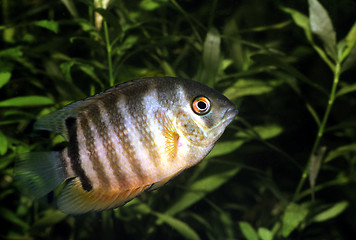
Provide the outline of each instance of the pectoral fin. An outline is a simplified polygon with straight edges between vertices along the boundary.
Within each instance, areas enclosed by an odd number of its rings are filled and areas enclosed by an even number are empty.
[[[168,158],[172,160],[176,158],[175,157],[178,151],[178,146],[180,136],[179,135],[171,120],[167,117],[164,114],[162,117],[162,123],[164,127],[164,129],[163,134],[166,140],[165,147],[165,149],[170,157]]]

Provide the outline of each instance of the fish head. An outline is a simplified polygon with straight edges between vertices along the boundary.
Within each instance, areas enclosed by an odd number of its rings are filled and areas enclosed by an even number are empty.
[[[178,121],[177,126],[181,133],[190,145],[200,149],[207,154],[213,147],[215,143],[221,136],[228,125],[233,121],[237,114],[237,106],[220,93],[204,85],[197,82],[192,82],[185,90],[185,100],[181,107],[177,117]]]

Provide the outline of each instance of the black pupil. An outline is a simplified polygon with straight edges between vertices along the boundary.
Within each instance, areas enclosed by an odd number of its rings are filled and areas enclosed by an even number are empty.
[[[197,107],[201,110],[205,110],[207,108],[207,104],[205,102],[201,101],[200,100],[197,104]]]

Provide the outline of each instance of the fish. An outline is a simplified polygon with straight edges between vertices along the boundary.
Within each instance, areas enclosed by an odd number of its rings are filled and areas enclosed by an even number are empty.
[[[58,196],[57,203],[59,210],[68,214],[76,214],[113,209],[123,205],[143,192],[158,189],[180,173],[202,161],[212,149],[227,127],[237,116],[237,106],[219,92],[201,83],[187,79],[172,77],[152,77],[133,80],[113,87],[105,91],[82,100],[77,101],[45,116],[34,123],[34,129],[52,131],[65,137],[67,144],[63,151],[33,152],[23,154],[15,164],[15,179],[19,184],[21,189],[37,199],[46,195],[62,184],[65,185]]]

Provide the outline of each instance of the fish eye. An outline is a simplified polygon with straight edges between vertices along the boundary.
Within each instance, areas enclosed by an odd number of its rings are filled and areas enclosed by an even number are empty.
[[[195,98],[193,102],[192,103],[192,108],[195,113],[199,115],[203,115],[208,113],[209,112],[211,107],[209,98],[203,97],[202,96],[200,97]]]

